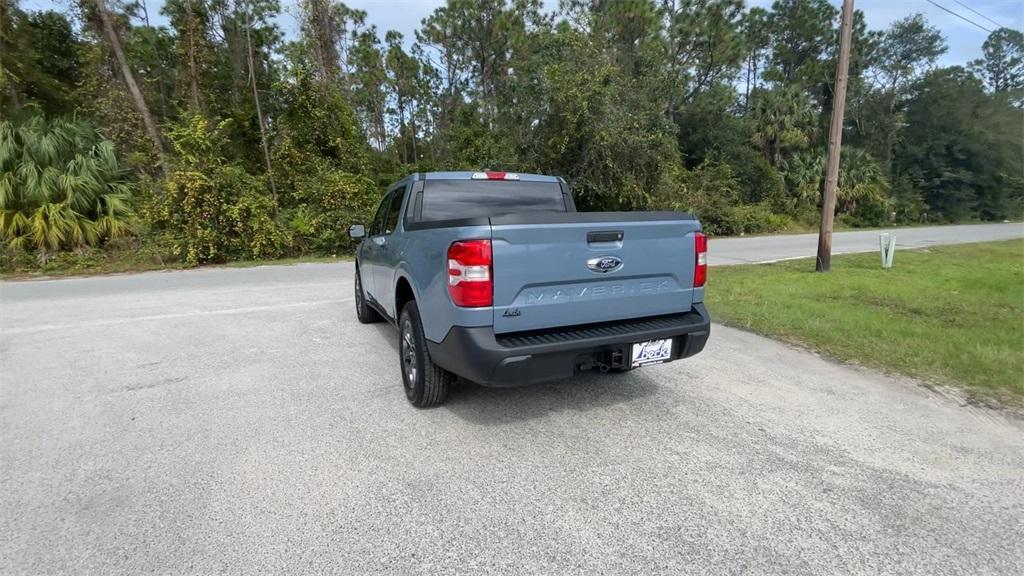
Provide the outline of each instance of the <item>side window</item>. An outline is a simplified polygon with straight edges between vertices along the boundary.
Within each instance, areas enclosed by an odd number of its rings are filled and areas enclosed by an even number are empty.
[[[393,195],[394,197],[388,212],[384,234],[391,234],[396,230],[400,216],[400,210],[405,193],[408,189],[409,185],[394,190]]]
[[[369,231],[369,236],[377,236],[382,233],[383,223],[392,195],[388,193],[382,200],[375,215]]]

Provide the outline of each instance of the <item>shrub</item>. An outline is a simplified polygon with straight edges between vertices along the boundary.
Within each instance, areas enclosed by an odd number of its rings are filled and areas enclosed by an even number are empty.
[[[354,245],[347,233],[348,226],[353,223],[368,223],[380,195],[372,179],[321,166],[319,170],[295,178],[293,194],[296,205],[289,220],[292,233],[301,245],[321,254],[331,254],[354,249]]]
[[[55,251],[96,246],[109,239],[122,237],[130,233],[129,221],[132,211],[129,204],[135,184],[117,160],[112,142],[104,139],[92,125],[78,120],[58,119],[47,121],[43,116],[33,116],[19,124],[0,120],[0,238],[12,249],[25,251],[34,250],[40,262],[45,262]]]
[[[734,235],[769,232],[786,229],[792,221],[786,216],[773,213],[769,203],[743,204],[738,199],[741,185],[728,164],[706,161],[693,170],[679,169],[661,183],[653,202],[655,208],[692,212],[700,218],[704,231],[712,235]]]
[[[200,116],[189,116],[170,130],[170,136],[181,161],[161,190],[147,205],[145,215],[158,231],[170,239],[173,253],[189,265],[238,259],[274,258],[283,254],[289,244],[288,237],[275,220],[277,206],[269,193],[266,177],[251,175],[239,166],[225,164],[220,153],[226,122],[211,128],[207,119]]]
[[[769,205],[764,203],[751,205],[741,205],[733,208],[731,218],[739,234],[755,234],[782,231],[791,226],[792,222],[789,216],[774,213]]]

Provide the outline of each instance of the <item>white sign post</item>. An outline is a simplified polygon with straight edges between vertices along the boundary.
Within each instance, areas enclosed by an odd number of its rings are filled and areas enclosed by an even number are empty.
[[[881,261],[883,269],[888,269],[892,267],[893,263],[894,254],[896,247],[896,239],[894,234],[882,233],[880,236],[880,249]]]

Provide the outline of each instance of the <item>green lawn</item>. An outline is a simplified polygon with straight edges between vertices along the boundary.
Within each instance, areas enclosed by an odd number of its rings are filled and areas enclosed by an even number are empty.
[[[813,348],[833,357],[920,378],[927,382],[962,385],[977,396],[1007,400],[1019,404],[1024,398],[1024,240],[896,251],[893,270],[882,270],[878,253],[834,256],[830,274],[815,274],[813,259],[758,265],[717,267],[710,270],[707,298],[713,319]]]

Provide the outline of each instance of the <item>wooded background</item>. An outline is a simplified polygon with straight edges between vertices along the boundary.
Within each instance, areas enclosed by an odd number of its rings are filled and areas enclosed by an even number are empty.
[[[450,0],[425,19],[418,30],[382,31],[367,24],[366,13],[332,0],[301,0],[285,7],[298,13],[299,35],[287,41],[274,21],[283,8],[276,0],[167,0],[161,9],[170,27],[152,26],[144,4],[109,0],[73,0],[70,13],[22,10],[16,0],[0,0],[0,250],[5,268],[32,266],[66,255],[120,250],[184,264],[346,252],[348,223],[365,222],[387,184],[413,171],[487,169],[556,174],[568,180],[578,205],[585,210],[677,209],[695,212],[712,235],[755,233],[812,227],[817,223],[838,45],[839,11],[825,0],[777,0],[770,9],[746,8],[741,0],[564,0],[550,13],[540,0]],[[1024,208],[1024,39],[1019,31],[999,27],[984,42],[982,59],[947,68],[935,65],[947,48],[942,34],[921,16],[911,14],[884,30],[869,30],[857,11],[838,197],[839,223],[851,226],[1019,218]]]

